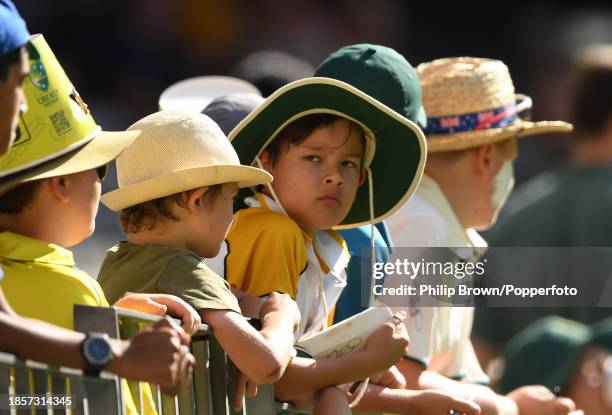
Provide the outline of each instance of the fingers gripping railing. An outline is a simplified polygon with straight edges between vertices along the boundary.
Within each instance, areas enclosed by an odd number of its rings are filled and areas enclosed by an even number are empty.
[[[247,399],[240,412],[232,411],[230,402],[233,402],[234,369],[227,356],[206,325],[202,325],[192,337],[191,350],[196,359],[192,381],[183,386],[178,395],[174,397],[164,395],[157,385],[150,385],[143,382],[128,382],[131,396],[141,413],[145,413],[146,400],[148,396],[152,397],[154,407],[159,415],[177,414],[218,415],[271,415],[275,414],[274,403],[274,394],[272,385],[259,385],[257,397]],[[103,332],[114,338],[128,339],[136,334],[145,326],[159,320],[159,317],[143,313],[117,308],[104,308],[75,305],[75,330],[83,332]],[[119,402],[124,402],[123,390],[118,384],[116,389]],[[148,387],[152,393],[146,393]]]

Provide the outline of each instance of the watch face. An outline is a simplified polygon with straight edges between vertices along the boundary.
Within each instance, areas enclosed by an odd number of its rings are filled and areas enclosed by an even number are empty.
[[[85,353],[90,363],[98,365],[105,365],[110,359],[112,355],[111,349],[109,344],[107,340],[103,338],[89,338],[85,348]]]

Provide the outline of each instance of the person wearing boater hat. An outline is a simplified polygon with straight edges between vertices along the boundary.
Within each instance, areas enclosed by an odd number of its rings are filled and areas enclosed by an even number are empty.
[[[428,117],[426,131],[428,150],[428,160],[422,180],[414,197],[387,220],[398,253],[398,247],[448,247],[465,261],[476,261],[486,248],[486,243],[475,230],[491,227],[513,184],[512,161],[517,155],[516,138],[546,132],[569,132],[572,125],[562,122],[529,122],[518,116],[532,105],[528,97],[516,95],[508,69],[502,61],[464,57],[440,59],[421,64],[417,68],[423,91],[423,103]],[[567,413],[575,407],[571,400],[538,395],[529,387],[520,388],[504,396],[494,394],[489,388],[476,384],[489,382],[477,360],[470,338],[474,309],[469,307],[411,307],[413,318],[421,321],[412,332],[414,341],[427,346],[406,351],[408,356],[398,366],[411,386],[446,390],[474,399],[481,407],[483,413],[526,414]]]
[[[423,127],[427,121],[422,103],[420,82],[416,71],[404,57],[396,51],[386,46],[371,44],[356,44],[343,47],[329,55],[316,70],[315,75],[337,79],[348,83],[363,91],[388,106],[399,114]],[[347,286],[339,300],[335,310],[336,318],[347,318],[361,311],[367,303],[364,294],[372,291],[371,259],[365,255],[371,255],[371,245],[374,241],[376,262],[387,262],[392,251],[392,247],[385,223],[380,221],[374,229],[364,226],[339,231],[347,241],[353,257],[349,266]],[[373,384],[356,408],[392,412],[405,411],[415,399],[417,392],[399,387],[384,389]],[[427,391],[422,400],[426,409],[432,413],[446,413],[453,409],[463,413],[477,410],[477,405],[456,395],[441,391]],[[414,349],[421,350],[427,346],[422,343],[423,339],[415,329],[423,323],[414,321],[414,315],[410,312],[405,324],[411,339],[409,352]],[[412,389],[420,389],[409,379],[405,379],[400,375]],[[398,371],[394,365],[393,370]]]
[[[71,251],[64,248],[78,243],[91,234],[100,194],[100,182],[104,175],[106,165],[124,150],[138,134],[102,132],[41,35],[34,35],[28,43],[28,54],[31,61],[31,73],[24,85],[25,94],[30,102],[29,111],[21,116],[16,142],[8,153],[0,158],[0,263],[4,271],[2,288],[12,309],[20,315],[45,321],[67,328],[73,328],[73,305],[78,304],[109,306],[96,281],[75,266]],[[167,311],[182,318],[186,329],[191,333],[199,326],[200,319],[186,304],[176,297],[156,295],[127,295],[114,305],[162,314]],[[120,346],[101,334],[90,333],[81,345],[86,374],[97,374],[112,363],[116,353],[121,354]],[[180,355],[179,359],[165,357],[164,365],[171,363],[180,365],[183,379],[187,378],[194,362],[186,345],[189,338],[179,332],[183,345],[172,352]],[[124,382],[124,403],[129,413],[138,413]],[[144,391],[146,413],[155,413],[150,391]],[[158,328],[171,332],[168,322]]]

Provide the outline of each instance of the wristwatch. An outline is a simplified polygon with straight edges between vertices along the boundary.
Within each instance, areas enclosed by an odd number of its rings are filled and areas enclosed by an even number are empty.
[[[90,332],[81,344],[81,353],[84,359],[85,363],[83,371],[85,375],[92,376],[98,376],[107,366],[111,361],[113,357],[112,349],[109,341],[109,337],[107,334],[94,332]]]

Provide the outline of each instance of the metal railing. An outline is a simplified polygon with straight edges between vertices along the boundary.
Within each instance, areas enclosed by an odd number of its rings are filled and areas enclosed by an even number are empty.
[[[28,360],[21,359],[11,354],[0,352],[0,395],[3,399],[0,403],[0,414],[15,415],[41,413],[49,415],[63,414],[72,415],[86,415],[118,413],[119,409],[116,376],[104,372],[98,377],[84,377],[81,370],[52,366]],[[53,404],[51,400],[47,407],[38,407],[35,413],[29,404],[18,409],[19,405],[9,406],[9,396],[48,397],[56,397],[61,396],[70,397],[68,401],[63,401],[66,405]]]
[[[192,337],[191,350],[196,359],[192,381],[185,385],[176,397],[172,397],[162,394],[158,386],[150,385],[158,415],[184,415],[188,414],[207,415],[274,415],[275,409],[273,385],[259,385],[257,397],[246,399],[240,412],[233,411],[230,404],[233,400],[234,372],[231,362],[207,326],[203,325]],[[146,325],[157,321],[160,317],[124,309],[95,307],[75,305],[74,316],[75,330],[82,332],[99,332],[108,334],[112,338],[129,339]],[[143,391],[146,387],[144,382],[128,382],[132,397],[143,413]],[[123,407],[123,391],[116,380],[115,387],[117,404],[109,406],[105,412],[90,412],[91,415],[103,414],[122,415],[122,412],[114,412],[113,407]]]

